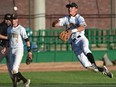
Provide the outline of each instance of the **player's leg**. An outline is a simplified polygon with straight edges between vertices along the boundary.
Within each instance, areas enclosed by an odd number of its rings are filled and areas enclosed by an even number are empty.
[[[87,57],[90,62],[91,62],[92,66],[96,67],[99,71],[100,72],[104,73],[105,71],[105,74],[111,78],[113,77],[113,74],[105,67],[101,67],[97,66],[95,62],[94,57],[89,48],[89,43],[87,38],[83,38],[82,41],[83,46],[82,44],[83,48],[82,46],[83,50],[83,51]]]
[[[92,65],[93,66],[97,67],[98,68],[99,71],[102,72],[103,72],[103,68],[98,67],[97,66],[95,62],[95,60],[89,48],[89,42],[87,38],[85,37],[86,38],[82,38],[81,42],[83,51],[86,56]]]
[[[80,42],[79,40],[77,44],[73,43],[71,44],[72,48],[73,49],[75,54],[77,58],[84,67],[90,70],[94,70],[93,71],[97,68],[91,67],[92,65],[83,52],[81,39]],[[88,68],[89,67],[91,68]]]
[[[13,82],[14,82],[14,78],[11,70],[10,69],[9,59],[7,55],[6,58],[6,62],[9,74],[12,81]],[[19,78],[17,78],[17,82],[20,82],[22,80]]]
[[[10,76],[12,81],[15,81],[13,79],[13,75],[10,69],[9,59],[7,55],[6,58],[6,63],[8,70]]]
[[[93,66],[85,55],[82,50],[75,52],[76,57],[77,57],[80,62],[86,69],[96,72],[98,72],[98,71],[97,67]]]
[[[81,39],[81,45],[82,43],[81,47],[84,53],[87,57],[88,59],[91,63],[92,64],[96,66],[95,60],[89,48],[89,42],[87,38],[85,37]]]
[[[87,56],[88,59],[91,63],[92,64],[96,66],[100,72],[103,72],[104,70],[105,69],[96,65],[93,55],[91,54],[93,53],[88,52],[86,56]]]
[[[23,82],[24,83],[28,82],[27,81],[27,79],[19,72],[17,74],[19,79],[20,78]]]
[[[29,87],[30,81],[30,79],[26,79],[20,72],[17,73],[19,79],[20,78],[23,82],[25,86],[25,87]]]
[[[13,72],[16,73],[18,78],[23,81],[24,85],[27,85],[25,87],[29,87],[29,84],[30,84],[30,80],[27,80],[18,70],[21,62],[22,60],[22,57],[23,57],[23,49],[16,49],[16,51],[15,51],[15,60],[13,65]],[[28,85],[28,86],[27,86]]]
[[[6,56],[8,69],[10,75],[13,83],[13,87],[17,87],[17,75],[15,71],[13,69],[13,65],[15,60],[14,51],[15,50],[8,49],[10,50],[6,52],[8,52]]]
[[[17,87],[17,77],[18,79],[17,73],[15,74],[13,74],[13,87]]]
[[[16,86],[17,86],[18,76],[18,71],[22,58],[23,55],[21,50],[19,53],[18,49],[12,49],[12,56],[10,52],[11,57],[10,55],[11,59],[10,57],[10,64],[11,62],[10,66],[13,74],[13,80],[14,80],[13,84]]]
[[[94,58],[92,54],[93,53],[89,53],[88,52],[87,57],[92,64],[93,64],[98,68],[99,72],[101,72],[111,78],[113,78],[113,74],[108,70],[106,66],[100,67],[96,65],[95,60],[93,60]]]
[[[12,63],[10,66],[10,52],[9,48],[7,48],[6,53],[6,63],[10,77],[11,77],[12,82],[14,82],[13,75],[11,69],[11,67]]]
[[[102,67],[97,66],[96,64],[93,56],[92,53],[87,53],[87,57],[91,63],[92,64],[96,66],[98,68],[99,72],[101,72],[111,78],[113,77],[113,74],[108,70],[106,66]]]
[[[84,54],[83,52],[74,52],[80,63],[86,68],[86,67],[90,67],[91,65],[91,64],[87,58]]]

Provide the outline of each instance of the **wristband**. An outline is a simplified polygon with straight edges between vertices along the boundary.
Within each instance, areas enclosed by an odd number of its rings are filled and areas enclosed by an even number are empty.
[[[29,47],[31,46],[27,47],[27,51],[30,52],[31,52],[31,47]]]
[[[72,29],[72,33],[77,32],[79,30],[75,29]]]

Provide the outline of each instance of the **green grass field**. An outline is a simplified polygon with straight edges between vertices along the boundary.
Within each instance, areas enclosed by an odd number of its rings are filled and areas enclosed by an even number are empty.
[[[112,77],[112,79],[106,76],[101,74],[102,73],[96,73],[89,71],[65,71],[61,72],[23,72],[22,74],[26,77],[32,80],[31,81],[30,87],[116,87],[116,71],[113,71],[114,77],[113,79]],[[12,87],[12,83],[8,73],[0,73],[0,87]],[[23,86],[22,82],[18,87],[23,87]]]

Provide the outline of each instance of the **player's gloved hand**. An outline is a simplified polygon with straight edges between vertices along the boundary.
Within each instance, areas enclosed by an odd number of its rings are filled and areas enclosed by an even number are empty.
[[[28,55],[26,60],[26,64],[29,65],[32,61],[32,52],[28,52]]]
[[[72,33],[72,31],[70,30],[66,30],[62,31],[59,35],[59,39],[60,39],[65,42],[67,42],[70,37]]]

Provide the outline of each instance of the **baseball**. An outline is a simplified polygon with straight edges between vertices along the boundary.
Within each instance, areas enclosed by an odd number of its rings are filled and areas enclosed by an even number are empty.
[[[13,9],[16,11],[19,9],[15,6]]]

